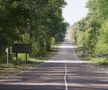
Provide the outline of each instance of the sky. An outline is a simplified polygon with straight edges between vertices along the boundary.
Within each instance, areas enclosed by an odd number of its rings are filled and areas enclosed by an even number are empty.
[[[63,7],[63,17],[65,18],[65,22],[66,20],[69,24],[70,22],[70,26],[71,25],[78,21],[87,15],[88,11],[87,7],[86,9],[86,4],[87,0],[66,0],[67,4],[65,7],[64,9]]]

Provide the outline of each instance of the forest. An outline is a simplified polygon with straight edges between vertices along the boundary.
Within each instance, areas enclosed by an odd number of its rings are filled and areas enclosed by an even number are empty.
[[[88,0],[87,4],[86,5],[87,9],[88,7],[88,15],[79,21],[74,24],[71,28],[72,29],[72,33],[74,40],[74,42],[79,46],[77,47],[81,48],[81,49],[82,53],[81,51],[83,57],[88,56],[89,56],[94,63],[97,62],[95,63],[101,64],[108,65],[108,56],[107,58],[108,54],[108,0]],[[103,57],[98,57],[101,56]]]
[[[51,50],[52,46],[52,44],[61,42],[63,40],[68,23],[63,21],[65,20],[64,19],[62,15],[62,9],[66,4],[65,0],[0,0],[0,62],[2,61],[3,63],[6,59],[6,51],[5,53],[6,48],[11,48],[14,43],[21,43],[26,44],[31,43],[32,45],[32,52],[30,56],[34,56],[32,57],[38,56],[42,56],[46,54],[47,52]]]

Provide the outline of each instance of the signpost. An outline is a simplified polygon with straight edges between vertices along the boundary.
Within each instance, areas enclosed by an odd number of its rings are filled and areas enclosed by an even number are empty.
[[[15,53],[16,53],[16,60],[18,64],[18,53],[25,53],[26,55],[26,63],[27,61],[27,54],[30,53],[31,53],[31,51],[32,45],[30,44],[25,44],[15,43],[17,44],[13,44],[12,48],[12,52]]]
[[[7,57],[7,64],[9,64],[9,48],[6,49]]]

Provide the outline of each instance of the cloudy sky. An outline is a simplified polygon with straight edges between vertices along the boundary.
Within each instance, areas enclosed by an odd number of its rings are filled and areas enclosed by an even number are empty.
[[[73,24],[77,21],[86,16],[88,12],[88,9],[85,7],[86,5],[87,0],[66,0],[67,2],[67,7],[66,5],[64,9],[63,7],[63,15],[66,21],[72,25]]]

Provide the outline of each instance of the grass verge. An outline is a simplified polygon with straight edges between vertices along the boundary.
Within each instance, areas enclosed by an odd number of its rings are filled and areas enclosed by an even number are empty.
[[[108,66],[108,58],[92,58],[90,62],[91,63],[95,65]]]
[[[85,56],[82,55],[82,48],[79,47],[74,49],[77,56],[80,60],[89,61],[91,60],[91,57],[87,55]]]
[[[78,48],[75,48],[75,51],[77,56],[80,60],[84,60],[89,61],[89,63],[94,65],[101,66],[108,66],[108,58],[104,58],[92,57],[88,55],[84,56],[82,54],[82,50],[79,46]]]

